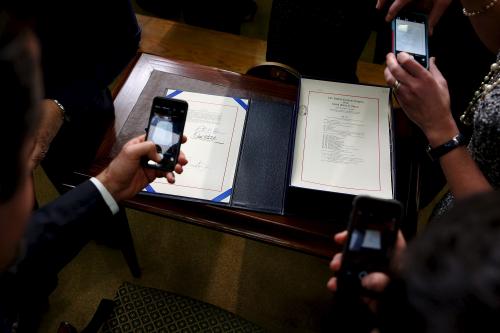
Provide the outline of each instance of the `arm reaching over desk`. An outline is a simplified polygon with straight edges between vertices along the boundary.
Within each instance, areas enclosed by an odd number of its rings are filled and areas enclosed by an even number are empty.
[[[453,118],[450,107],[449,93],[446,81],[435,64],[435,59],[431,58],[429,71],[426,70],[406,53],[402,52],[397,57],[390,52],[387,56],[387,67],[385,71],[385,77],[388,84],[395,86],[396,79],[399,83],[394,91],[401,106],[407,115],[422,131],[428,139],[430,147],[435,148],[444,144],[459,133],[458,127]],[[492,191],[492,186],[481,170],[469,151],[464,147],[457,147],[440,157],[439,161],[451,191],[455,198],[460,199],[481,192]],[[472,150],[472,154],[478,154]]]

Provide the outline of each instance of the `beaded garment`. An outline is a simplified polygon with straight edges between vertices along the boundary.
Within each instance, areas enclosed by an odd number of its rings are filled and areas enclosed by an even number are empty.
[[[491,91],[478,101],[477,109],[474,115],[473,128],[473,133],[468,148],[473,158],[486,178],[495,190],[500,190],[500,85],[496,85]],[[438,204],[435,209],[434,215],[441,215],[447,211],[453,205],[454,199],[451,193],[448,193]],[[495,79],[500,78],[500,70],[495,75]],[[497,64],[500,60],[500,52],[497,56]]]

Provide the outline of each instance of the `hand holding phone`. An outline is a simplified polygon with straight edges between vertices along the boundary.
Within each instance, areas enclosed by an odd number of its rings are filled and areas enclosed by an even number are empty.
[[[347,237],[342,255],[342,261],[340,269],[337,274],[337,291],[344,294],[361,294],[362,290],[361,279],[370,273],[375,272],[387,272],[390,264],[397,238],[399,228],[399,224],[402,217],[402,206],[397,200],[387,200],[364,196],[357,196],[353,202],[353,207],[349,223]]]
[[[159,163],[149,159],[143,161],[144,166],[165,171],[173,171],[178,161],[188,109],[188,103],[185,101],[163,97],[154,97],[148,124],[146,131],[146,139],[155,143],[157,153],[163,156]]]
[[[409,54],[420,64],[427,69],[429,68],[428,41],[428,30],[427,15],[416,13],[401,13],[396,16],[392,23],[392,52],[396,55],[401,52],[405,52]]]
[[[175,177],[173,172],[163,172],[159,170],[145,168],[143,163],[146,156],[151,159],[159,160],[155,145],[149,141],[145,141],[145,134],[131,140],[125,144],[119,153],[111,162],[96,178],[101,182],[111,195],[117,202],[131,198],[157,177],[166,177],[167,181],[171,184],[175,182]],[[183,172],[183,166],[188,163],[182,151],[179,156],[178,163],[175,168],[175,173],[179,174]]]

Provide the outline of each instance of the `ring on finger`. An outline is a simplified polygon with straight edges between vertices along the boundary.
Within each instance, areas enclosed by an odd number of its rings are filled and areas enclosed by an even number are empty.
[[[394,92],[397,92],[399,89],[401,84],[400,81],[396,80],[393,85],[392,87],[393,87]]]

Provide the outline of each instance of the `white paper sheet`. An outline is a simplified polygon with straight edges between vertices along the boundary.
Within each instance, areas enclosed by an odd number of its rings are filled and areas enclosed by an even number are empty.
[[[390,131],[389,88],[347,84],[307,79],[302,79],[299,116],[298,116],[291,186],[357,195],[362,194],[385,198],[393,198]]]
[[[248,105],[248,100],[235,98],[195,93],[176,90],[168,90],[165,96],[188,101],[188,113],[184,133],[188,138],[187,143],[182,145],[181,149],[185,154],[189,162],[184,168],[184,172],[180,175],[176,175],[176,181],[174,185],[168,184],[165,178],[155,180],[145,191],[227,203],[230,201],[240,147]]]

